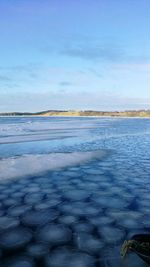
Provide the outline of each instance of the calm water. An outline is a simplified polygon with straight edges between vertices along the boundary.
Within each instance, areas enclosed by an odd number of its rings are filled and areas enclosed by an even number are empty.
[[[89,267],[108,266],[105,259],[114,256],[114,249],[119,247],[125,239],[130,238],[133,234],[141,232],[149,232],[150,228],[150,134],[150,119],[92,118],[42,118],[0,118],[0,238],[0,248],[1,266],[26,267],[30,266],[63,267]],[[9,263],[8,258],[12,260],[10,266]]]

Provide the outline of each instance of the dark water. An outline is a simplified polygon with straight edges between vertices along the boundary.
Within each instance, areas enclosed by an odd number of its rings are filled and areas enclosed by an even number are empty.
[[[0,118],[0,165],[1,169],[0,196],[0,244],[1,266],[27,267],[25,266],[76,267],[120,266],[115,258],[124,240],[129,238],[134,234],[142,232],[150,232],[150,155],[150,119],[143,119],[73,118]],[[29,174],[21,165],[17,165],[17,160],[24,156],[46,155],[50,157],[63,151],[64,163],[60,169],[48,170],[43,167],[42,172]],[[102,149],[107,152],[104,157],[97,159],[91,157],[85,162],[83,156],[78,164],[73,159],[71,164],[65,160],[64,153],[71,156],[73,152],[85,153],[89,151],[99,151]],[[15,169],[16,179],[5,179],[10,178]],[[132,266],[147,266],[145,265],[135,265],[132,261]],[[8,171],[4,171],[8,163]],[[33,161],[33,168],[36,161]],[[22,175],[19,174],[22,168]]]

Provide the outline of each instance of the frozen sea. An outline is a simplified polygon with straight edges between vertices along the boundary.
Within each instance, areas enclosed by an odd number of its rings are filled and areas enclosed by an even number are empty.
[[[108,267],[123,266],[119,257],[120,247],[124,240],[130,238],[133,234],[146,232],[150,234],[150,118],[104,118],[76,117],[72,118],[60,117],[0,117],[0,266],[13,267],[28,267],[32,266],[55,267]],[[134,267],[147,266],[135,259],[124,265]]]

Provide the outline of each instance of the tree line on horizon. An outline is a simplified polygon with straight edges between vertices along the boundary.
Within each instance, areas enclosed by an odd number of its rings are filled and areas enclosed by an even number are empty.
[[[48,111],[34,112],[4,112],[0,113],[0,116],[125,116],[134,117],[138,116],[143,117],[150,117],[150,110],[134,110],[116,111],[103,111],[85,110],[78,111],[74,110],[46,110]]]

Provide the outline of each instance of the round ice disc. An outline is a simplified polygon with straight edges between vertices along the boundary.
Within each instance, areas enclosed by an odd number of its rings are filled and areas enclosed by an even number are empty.
[[[31,240],[32,236],[31,232],[25,228],[21,227],[16,227],[16,228],[9,230],[5,232],[0,235],[0,247],[7,250],[14,249],[19,249],[26,245]]]
[[[96,226],[100,226],[111,225],[113,222],[114,224],[114,219],[108,216],[100,216],[96,217],[90,217],[89,220],[90,221],[92,225]]]
[[[18,219],[12,218],[8,216],[4,216],[0,217],[0,232],[2,232],[9,229],[13,228],[19,225],[19,223],[20,223]]]
[[[43,198],[43,194],[41,193],[29,193],[25,195],[24,200],[25,204],[33,205],[32,204],[34,205],[35,204],[41,203],[41,202]]]
[[[37,243],[29,244],[26,249],[27,254],[32,257],[36,259],[39,259],[43,257],[47,254],[49,253],[49,249],[47,245],[46,247],[46,244],[45,244],[38,242]]]
[[[90,194],[86,192],[86,190],[75,189],[73,190],[72,190],[64,192],[64,197],[72,201],[79,201],[84,200],[88,198]]]
[[[9,215],[15,217],[17,217],[25,213],[32,208],[31,206],[27,205],[15,205],[17,206],[13,206],[9,208],[7,212],[8,214]]]
[[[72,226],[73,230],[77,233],[83,232],[87,233],[91,233],[92,232],[94,228],[93,225],[88,222],[81,222],[77,223]]]
[[[50,222],[56,219],[58,215],[58,212],[54,210],[50,209],[46,209],[46,210],[33,211],[29,211],[25,214],[22,217],[22,223],[27,226],[32,227],[34,227],[41,226]]]
[[[105,227],[100,227],[99,226],[98,231],[100,235],[106,243],[112,245],[110,244],[114,244],[115,245],[121,243],[125,236],[125,231],[122,229],[120,229],[115,227],[103,226]]]
[[[75,224],[78,220],[78,217],[77,216],[69,215],[62,215],[64,216],[60,216],[59,221],[59,222],[64,224],[69,225]]]
[[[45,209],[54,208],[59,205],[62,201],[58,199],[52,199],[50,200],[42,201],[42,202],[36,205],[35,206],[36,211],[37,210],[41,210]]]
[[[91,256],[83,252],[84,253],[77,251],[72,251],[68,249],[57,249],[47,257],[45,262],[46,267],[95,267],[95,261],[94,257]]]
[[[33,261],[33,260],[28,257],[23,256],[21,257],[17,257],[13,259],[12,259],[8,261],[10,262],[6,263],[6,267],[34,267],[35,265]]]
[[[90,234],[82,233],[80,233],[75,236],[75,242],[77,246],[78,249],[82,251],[86,252],[93,255],[99,254],[101,250],[104,246],[104,242]]]
[[[47,242],[51,245],[56,245],[65,244],[70,241],[72,237],[72,233],[70,229],[68,227],[64,226],[61,224],[51,224],[42,228],[37,234],[37,238],[38,240],[43,242]]]
[[[4,206],[10,207],[21,203],[21,202],[20,198],[9,198],[3,201]]]

